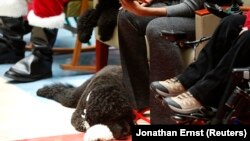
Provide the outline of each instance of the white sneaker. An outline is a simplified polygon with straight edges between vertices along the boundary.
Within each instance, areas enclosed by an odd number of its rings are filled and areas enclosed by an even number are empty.
[[[158,94],[164,97],[173,96],[175,96],[182,93],[186,91],[182,84],[176,79],[178,78],[170,78],[172,79],[168,79],[164,81],[158,81],[152,82],[150,86],[151,90],[152,90]]]
[[[163,100],[163,102],[164,104],[169,106],[169,108],[178,113],[187,114],[189,114],[197,111],[202,108],[202,105],[195,99],[191,93],[187,91],[188,92],[186,92],[174,97],[168,97]]]

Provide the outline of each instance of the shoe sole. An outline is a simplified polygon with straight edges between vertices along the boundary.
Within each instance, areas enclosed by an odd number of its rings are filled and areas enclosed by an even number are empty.
[[[29,78],[31,77],[24,77],[26,76],[22,77],[21,77],[10,75],[6,73],[5,72],[4,76],[12,79],[16,81],[23,82],[30,82],[39,80],[48,78],[52,77],[52,74],[44,74],[43,77],[35,77]]]
[[[161,95],[154,90],[155,89],[150,86],[150,89],[154,96],[154,97],[157,101],[158,102],[161,104],[163,104],[163,100],[165,97]]]
[[[151,88],[152,92],[153,93],[157,103],[159,103],[164,109],[165,110],[171,113],[169,114],[171,115],[170,118],[177,124],[185,124],[189,122],[191,120],[188,118],[183,116],[181,117],[175,115],[178,114],[174,112],[169,106],[165,104],[164,99],[164,97],[163,97],[159,94],[153,90]]]
[[[164,99],[166,97],[164,97],[156,92],[153,88],[150,87],[150,88],[153,93],[157,103],[159,103],[164,109],[168,111],[170,110],[171,114],[170,118],[177,124],[184,124],[182,125],[191,124],[189,123],[195,119],[188,116],[190,115],[186,114],[183,114],[175,112],[170,106],[165,104]]]
[[[163,106],[165,107],[165,105],[163,101],[163,99],[167,97],[175,96],[177,95],[171,94],[166,95],[168,96],[164,95],[161,94],[157,92],[159,91],[156,91],[156,89],[150,86],[150,89],[154,95],[154,96],[158,103],[159,103]]]
[[[170,109],[172,111],[168,106],[168,105],[165,104],[164,99],[165,98],[167,98],[163,96],[158,93],[152,88],[150,87],[151,90],[154,95],[154,97],[156,100],[156,102],[160,104],[164,109],[169,110]]]

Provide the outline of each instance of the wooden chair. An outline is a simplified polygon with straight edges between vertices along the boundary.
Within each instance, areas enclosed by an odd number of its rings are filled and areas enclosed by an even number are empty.
[[[77,36],[76,39],[75,46],[73,50],[72,60],[70,64],[63,64],[62,63],[61,68],[65,70],[78,71],[86,71],[95,72],[99,71],[102,68],[107,65],[108,59],[108,51],[109,47],[112,43],[110,45],[103,43],[99,40],[98,41],[98,36],[96,40],[96,45],[94,46],[83,47],[81,42],[77,39],[79,38]],[[81,52],[85,52],[83,51],[95,51],[96,58],[96,62],[95,66],[89,65],[80,65],[79,63]],[[92,7],[93,6],[98,2],[96,0],[89,2],[89,0],[81,0],[81,8],[80,12],[82,13],[90,7],[90,3]],[[95,31],[97,30],[96,28]]]
[[[83,47],[82,43],[78,40],[78,37],[76,37],[75,45],[74,48],[70,49],[67,49],[57,48],[57,51],[61,50],[62,51],[69,50],[73,52],[71,63],[67,64],[63,64],[62,63],[61,68],[65,70],[84,71],[94,71],[95,73],[95,66],[84,66],[79,64],[80,56],[81,52],[91,51],[95,51],[95,46],[89,46]],[[67,6],[65,9],[66,17],[74,17],[76,21],[76,19],[77,15],[78,16],[93,5],[91,0],[71,0],[67,5]],[[72,30],[71,26],[66,24],[65,27],[67,29],[71,31],[72,32],[76,33],[76,29],[74,29]],[[67,18],[66,21],[67,23]],[[69,8],[70,7],[72,8]],[[55,50],[56,52],[56,49]]]
[[[103,67],[107,65],[108,61],[109,47],[111,46],[119,48],[118,47],[118,38],[117,40],[118,35],[117,28],[115,30],[113,36],[109,41],[105,42],[101,41],[96,33],[97,33],[98,28],[99,27],[95,28],[95,32],[96,44],[94,48],[93,46],[87,47],[82,47],[82,43],[76,37],[76,41],[75,46],[73,51],[72,62],[69,64],[62,64],[61,67],[62,69],[67,70],[83,71],[87,71],[96,72],[103,68]],[[95,51],[96,58],[96,62],[95,66],[91,66],[81,65],[79,63],[80,57],[82,50],[87,51]],[[82,4],[81,13],[89,7],[89,4],[88,0],[82,0]],[[97,1],[98,0],[93,0],[93,6],[96,5]]]

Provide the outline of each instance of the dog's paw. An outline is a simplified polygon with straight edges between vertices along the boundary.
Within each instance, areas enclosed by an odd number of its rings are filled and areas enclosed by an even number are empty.
[[[50,86],[46,86],[37,90],[37,95],[43,97],[48,98],[52,98],[53,97],[53,93],[51,93],[51,87]]]
[[[54,84],[45,86],[37,90],[37,95],[43,97],[51,99],[56,95],[59,95],[65,92],[67,89],[72,88],[74,87],[72,85],[64,84],[58,83],[60,84]]]
[[[113,135],[109,128],[107,126],[100,124],[96,124],[98,125],[95,125],[89,128],[86,132],[84,136],[84,141],[99,141],[97,140],[106,141],[110,141],[114,139]]]

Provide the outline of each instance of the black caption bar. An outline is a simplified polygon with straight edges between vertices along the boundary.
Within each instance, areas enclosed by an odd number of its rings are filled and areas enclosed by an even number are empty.
[[[234,139],[245,140],[249,140],[250,138],[248,134],[250,133],[250,124],[249,126],[243,125],[245,126],[237,125],[205,125],[193,125],[195,126],[189,125],[136,125],[132,127],[132,140],[135,141],[143,141],[147,139],[153,139],[156,141],[185,137],[185,139],[191,138],[194,139],[203,139],[207,140],[210,139],[214,140],[215,139],[229,137]]]

